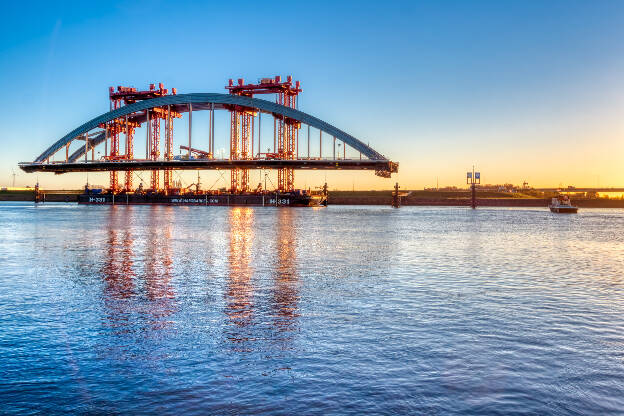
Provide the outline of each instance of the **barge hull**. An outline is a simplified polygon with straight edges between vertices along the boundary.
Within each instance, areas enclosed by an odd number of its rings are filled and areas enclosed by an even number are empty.
[[[326,205],[326,198],[319,196],[313,196],[295,193],[245,194],[191,195],[137,194],[119,194],[115,195],[108,193],[104,194],[82,194],[78,196],[78,204],[101,205],[187,205],[220,206],[267,206],[290,207],[310,207]]]

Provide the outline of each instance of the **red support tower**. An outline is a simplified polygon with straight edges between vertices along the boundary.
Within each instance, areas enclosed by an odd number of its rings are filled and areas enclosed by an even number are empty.
[[[253,112],[244,110],[240,112],[240,134],[241,140],[240,159],[249,160],[253,158],[253,156],[250,151],[249,147],[251,139],[251,133],[252,117],[254,116]],[[250,187],[249,184],[249,169],[241,169],[241,178],[240,187],[242,192],[248,192]]]
[[[165,129],[165,160],[173,160],[173,140],[172,119],[172,115],[171,110],[169,105],[166,110]],[[169,168],[164,170],[163,177],[164,181],[163,185],[165,193],[168,194],[170,193],[172,182],[172,169]]]
[[[277,94],[276,102],[296,109],[296,97],[301,91],[299,81],[296,81],[293,88],[292,76],[288,76],[286,82],[281,82],[281,77],[277,76],[273,78],[262,78],[259,84],[245,84],[243,79],[238,79],[238,84],[234,85],[232,78],[226,87],[231,94],[251,97],[255,94]],[[232,114],[230,159],[253,159],[253,156],[249,150],[249,146],[253,123],[254,113],[253,109],[231,106],[230,110]],[[277,127],[277,147],[275,151],[279,159],[294,159],[296,153],[295,144],[297,140],[300,123],[286,118],[278,120]],[[232,192],[249,190],[249,174],[248,169],[232,169]],[[294,187],[294,170],[290,168],[280,168],[278,172],[278,190],[283,191],[292,191]]]
[[[104,157],[108,160],[133,160],[133,140],[135,128],[139,126],[139,122],[132,121],[128,118],[111,120],[99,127],[106,129],[111,142],[110,154]],[[119,183],[119,175],[117,171],[110,171],[110,188],[112,192],[117,193],[121,190]],[[125,172],[124,191],[130,191],[132,188],[132,171]],[[125,133],[125,154],[120,154],[120,135]]]
[[[151,129],[151,145],[149,157],[150,160],[158,160],[160,153],[160,117],[156,117],[156,112],[154,112],[154,117],[150,121],[151,126],[147,126]],[[160,174],[159,170],[155,169],[151,171],[151,189],[156,192],[160,190],[159,184],[159,180]]]
[[[236,160],[240,159],[239,145],[240,139],[240,133],[239,120],[238,115],[235,108],[231,113],[230,145],[230,160]],[[240,180],[241,172],[241,168],[233,168],[231,171],[231,187],[230,191],[233,193],[240,191],[241,185]]]
[[[126,153],[125,157],[127,160],[131,160],[134,158],[133,147],[134,131],[135,127],[129,123],[127,116],[125,122],[126,146]],[[133,175],[133,171],[130,170],[125,172],[125,181],[124,188],[127,193],[133,190],[132,181]]]
[[[253,111],[237,107],[231,112],[230,147],[230,160],[251,160],[253,157],[250,150],[250,146],[252,125],[252,119],[254,115]],[[231,192],[246,192],[250,190],[249,181],[249,169],[239,168],[233,168],[231,171]]]
[[[146,119],[147,115],[144,111],[127,116],[123,119],[116,119],[100,127],[107,129],[111,142],[111,153],[105,157],[109,160],[117,160],[121,159],[130,160],[134,159],[133,142],[135,129]],[[160,157],[159,145],[160,141],[160,120],[169,118],[166,141],[167,149],[166,157],[172,159],[172,130],[171,117],[182,117],[179,113],[171,111],[170,108],[155,108],[149,111],[151,119],[147,128],[151,130],[152,138],[148,151],[147,159],[156,160]],[[168,95],[168,90],[160,83],[157,90],[155,84],[150,84],[148,91],[139,91],[135,88],[118,86],[116,90],[111,86],[109,89],[110,108],[114,110],[121,107],[122,101],[124,105],[130,104],[143,100]],[[115,193],[120,191],[117,171],[110,171],[110,190]],[[124,187],[126,192],[132,191],[132,181],[133,171],[126,171]],[[159,190],[159,171],[152,171],[151,186],[154,191]],[[120,133],[125,133],[126,138],[125,149],[125,154],[121,155],[119,151],[119,139]],[[167,172],[165,182],[165,188],[170,187],[171,172]],[[176,89],[172,88],[172,94],[176,95]]]
[[[105,156],[109,159],[114,160],[119,158],[119,132],[118,120],[114,120],[113,122],[107,123],[105,127],[108,131],[111,141],[110,156]],[[110,171],[110,189],[113,194],[118,193],[120,190],[118,176],[118,171]],[[119,108],[121,104],[121,98],[113,98],[113,87],[109,87],[110,109],[111,111]]]
[[[298,141],[298,133],[300,126],[300,122],[286,118],[278,119],[277,144],[278,142],[277,154],[280,159],[291,160],[295,159],[296,151],[296,144]],[[282,168],[278,170],[278,189],[281,191],[289,192],[294,190],[294,169],[290,168]],[[277,103],[292,108],[296,108],[296,102],[297,96],[300,91],[298,80],[293,91],[290,87],[279,92],[276,99]],[[287,83],[292,85],[292,78],[288,75]]]
[[[118,132],[114,131],[111,134],[111,150],[110,157],[113,158],[118,156],[119,152],[119,145],[118,140],[119,136]],[[114,194],[118,193],[120,189],[118,181],[118,171],[110,171],[110,191]]]

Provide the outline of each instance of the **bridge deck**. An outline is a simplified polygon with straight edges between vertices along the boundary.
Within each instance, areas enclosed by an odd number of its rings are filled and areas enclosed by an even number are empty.
[[[184,160],[155,160],[105,161],[106,160],[73,162],[53,162],[47,163],[23,162],[18,165],[24,172],[53,172],[58,174],[70,172],[115,171],[164,169],[169,168],[183,170],[248,168],[249,169],[274,169],[287,167],[296,169],[321,170],[326,169],[337,170],[374,170],[384,172],[396,172],[397,168],[396,164],[388,160],[350,159],[315,159],[275,160],[268,159],[248,160],[208,159],[188,159]]]

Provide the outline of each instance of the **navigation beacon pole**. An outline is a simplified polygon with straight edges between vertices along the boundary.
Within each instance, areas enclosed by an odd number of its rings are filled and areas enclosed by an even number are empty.
[[[395,208],[400,208],[401,204],[401,197],[399,193],[399,187],[400,189],[398,182],[396,182],[395,185],[393,195],[392,206]]]
[[[476,209],[476,185],[481,183],[480,182],[480,172],[475,172],[474,168],[474,164],[472,172],[467,172],[467,184],[471,184],[471,207],[472,209]]]
[[[39,186],[39,182],[37,180],[37,182],[34,189],[34,202],[36,203],[40,203],[41,201],[41,195]]]

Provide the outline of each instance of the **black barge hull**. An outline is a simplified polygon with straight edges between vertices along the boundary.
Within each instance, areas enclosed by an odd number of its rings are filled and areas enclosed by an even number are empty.
[[[146,204],[224,206],[271,206],[294,207],[311,207],[328,205],[326,197],[315,195],[311,195],[296,192],[292,193],[235,194],[200,194],[168,195],[151,193],[143,194],[123,193],[114,195],[109,193],[86,193],[78,196],[78,204],[104,205],[141,205]]]

